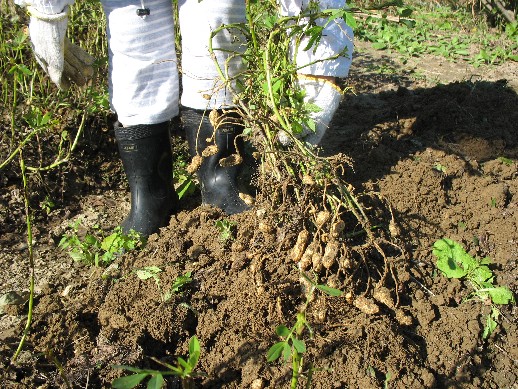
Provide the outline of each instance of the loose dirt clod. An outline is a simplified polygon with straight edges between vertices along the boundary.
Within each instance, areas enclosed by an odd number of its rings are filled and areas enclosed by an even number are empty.
[[[413,321],[412,317],[403,310],[401,309],[396,309],[396,319],[400,325],[408,326],[412,325]]]

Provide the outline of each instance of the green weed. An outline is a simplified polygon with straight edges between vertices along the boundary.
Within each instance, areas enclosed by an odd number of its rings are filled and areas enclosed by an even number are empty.
[[[136,387],[144,380],[149,378],[146,388],[161,388],[165,385],[165,381],[164,377],[169,376],[177,376],[181,381],[183,389],[194,389],[194,378],[206,375],[203,373],[195,371],[201,352],[200,344],[196,336],[190,338],[189,347],[189,356],[186,360],[178,356],[176,367],[152,357],[154,361],[168,369],[163,371],[159,370],[142,369],[124,365],[115,365],[113,368],[126,370],[134,373],[134,374],[115,379],[112,383],[112,387],[118,389],[130,389]]]
[[[487,316],[486,324],[482,335],[485,340],[491,334],[496,327],[496,321],[499,315],[499,311],[496,305],[515,304],[515,299],[513,293],[509,288],[500,286],[494,284],[494,275],[488,265],[492,263],[488,257],[481,259],[475,258],[468,254],[460,244],[450,239],[444,238],[435,242],[433,246],[433,253],[437,258],[437,267],[443,274],[449,278],[465,279],[471,284],[474,289],[466,299],[476,298],[489,303],[492,307],[491,313]]]
[[[187,272],[183,275],[178,276],[173,282],[170,288],[166,291],[162,293],[162,289],[159,275],[163,270],[156,266],[147,266],[147,267],[136,269],[133,271],[137,276],[141,280],[153,279],[158,288],[161,293],[162,301],[165,302],[169,301],[175,294],[181,294],[183,289],[187,284],[191,283],[193,279],[191,278],[192,272]],[[188,308],[192,308],[189,305],[185,304]]]
[[[95,233],[88,233],[82,239],[77,235],[82,221],[79,218],[75,223],[71,224],[71,230],[63,236],[58,245],[62,250],[67,250],[74,261],[78,261],[87,265],[102,266],[108,266],[118,256],[127,251],[133,250],[144,245],[146,240],[137,233],[132,231],[127,235],[123,234],[121,227],[115,228],[114,232],[109,235],[103,237],[103,232],[98,228],[95,229]]]
[[[222,242],[226,242],[233,239],[233,232],[235,228],[236,224],[236,223],[230,221],[225,219],[221,219],[223,220],[218,220],[215,224],[218,229],[220,234],[219,237]]]
[[[176,192],[180,200],[195,192],[196,185],[193,176],[187,171],[187,167],[189,163],[186,156],[179,152],[173,162],[173,178]]]
[[[371,42],[373,47],[380,50],[390,50],[400,53],[403,61],[407,61],[411,57],[418,57],[425,54],[431,54],[443,57],[453,61],[464,60],[476,67],[486,64],[499,64],[509,60],[518,61],[516,53],[518,49],[517,31],[516,23],[507,25],[504,31],[496,29],[490,29],[484,21],[474,19],[466,10],[453,8],[445,6],[429,8],[417,3],[413,8],[407,7],[396,7],[396,12],[368,13],[366,18],[358,20],[359,27],[356,33],[358,39]]]

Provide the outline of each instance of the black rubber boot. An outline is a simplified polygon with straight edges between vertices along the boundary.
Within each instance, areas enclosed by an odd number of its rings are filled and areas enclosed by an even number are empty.
[[[239,197],[239,191],[237,179],[242,166],[241,158],[243,149],[243,139],[237,136],[242,133],[243,128],[236,117],[226,117],[221,125],[218,125],[216,132],[208,117],[209,112],[187,108],[182,108],[182,122],[189,145],[191,156],[204,155],[203,160],[197,174],[201,187],[202,202],[219,208],[229,215],[244,212],[250,207]],[[207,147],[214,145],[218,148],[208,153]],[[232,156],[236,157],[230,165],[226,159]]]
[[[121,225],[124,233],[134,230],[146,237],[153,233],[157,232],[159,228],[168,224],[170,216],[177,207],[178,199],[173,187],[172,176],[172,155],[168,122],[158,124],[148,125],[140,125],[124,127],[117,123],[115,127],[115,134],[125,173],[129,182],[131,197],[131,211]]]

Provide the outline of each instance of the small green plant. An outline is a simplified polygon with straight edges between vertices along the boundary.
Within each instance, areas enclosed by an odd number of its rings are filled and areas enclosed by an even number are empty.
[[[127,251],[133,250],[145,244],[145,240],[137,233],[131,230],[128,235],[123,234],[120,226],[115,228],[114,232],[107,236],[103,237],[102,232],[98,227],[94,227],[98,234],[91,233],[87,234],[81,239],[78,235],[79,228],[81,224],[81,220],[79,219],[71,225],[71,231],[65,234],[57,246],[64,250],[69,249],[69,254],[75,261],[79,261],[88,265],[103,266],[109,265],[117,256],[122,254]]]
[[[47,196],[46,195],[45,199],[40,202],[40,208],[48,215],[52,210],[55,206],[55,203]]]
[[[301,310],[297,313],[295,324],[290,328],[284,325],[277,326],[275,332],[282,340],[271,346],[267,353],[267,361],[272,362],[281,359],[287,362],[291,359],[292,363],[292,376],[290,388],[294,389],[297,387],[299,378],[303,371],[303,355],[306,351],[306,345],[303,336],[304,329],[309,332],[309,337],[312,339],[313,331],[306,318],[306,313],[314,291],[318,290],[330,296],[336,297],[342,295],[341,291],[322,284],[318,284],[315,280],[310,279],[306,274],[302,273],[303,278],[308,282],[310,286],[306,294],[306,300]],[[315,370],[311,363],[306,372],[308,383],[307,387],[309,387],[312,375]]]
[[[130,389],[136,387],[144,380],[149,378],[147,388],[162,388],[165,382],[164,376],[177,376],[181,381],[183,389],[194,389],[194,379],[205,375],[204,373],[196,372],[195,369],[200,357],[201,351],[199,342],[196,336],[190,338],[189,347],[189,356],[187,360],[183,359],[182,357],[178,357],[176,367],[152,357],[154,361],[168,369],[164,371],[147,369],[142,369],[124,365],[115,365],[113,368],[126,370],[134,373],[134,374],[115,379],[112,383],[112,387],[118,389]]]
[[[190,195],[195,191],[196,185],[191,174],[187,170],[188,163],[185,157],[182,153],[179,153],[177,157],[173,162],[173,178],[175,185],[175,190],[180,200]]]
[[[181,275],[176,278],[168,291],[164,293],[162,297],[164,302],[165,302],[169,301],[174,294],[180,294],[182,293],[182,289],[188,284],[192,282],[191,274],[193,274],[191,272],[187,272],[183,275]]]
[[[460,244],[450,239],[444,238],[435,242],[433,246],[433,253],[437,258],[437,267],[443,274],[449,278],[465,279],[469,281],[474,290],[466,299],[475,298],[489,302],[493,308],[487,318],[485,327],[482,335],[485,340],[496,328],[498,318],[500,313],[496,305],[504,305],[516,302],[512,291],[508,287],[499,286],[494,284],[494,276],[489,266],[491,261],[488,257],[481,259],[475,258],[468,254]]]
[[[433,167],[434,170],[441,173],[446,174],[447,170],[447,168],[443,165],[439,163],[436,163]]]
[[[236,223],[230,221],[225,219],[220,220],[216,221],[216,226],[218,229],[220,233],[220,241],[225,242],[233,239],[233,231],[236,225]]]
[[[174,294],[180,294],[183,287],[191,282],[192,283],[191,272],[187,272],[183,275],[178,276],[173,282],[171,286],[166,292],[162,293],[162,289],[159,275],[163,270],[156,266],[147,266],[147,267],[136,269],[133,271],[139,279],[144,280],[153,279],[162,295],[161,295],[163,303],[170,300]]]
[[[136,269],[134,271],[138,278],[142,280],[153,279],[158,287],[160,287],[160,279],[158,275],[163,270],[156,266],[147,266],[147,267]]]
[[[501,156],[497,159],[501,161],[501,162],[507,166],[511,166],[513,164],[513,160],[509,158]]]

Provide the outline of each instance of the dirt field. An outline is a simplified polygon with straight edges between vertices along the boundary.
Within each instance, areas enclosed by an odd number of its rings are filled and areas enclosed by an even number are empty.
[[[322,145],[327,156],[342,152],[355,162],[345,173],[356,192],[378,193],[392,209],[395,224],[391,234],[402,251],[391,259],[399,289],[390,290],[391,303],[375,302],[380,312],[370,315],[356,308],[347,297],[330,297],[316,294],[307,314],[314,336],[306,341],[306,362],[315,364],[312,388],[518,388],[517,307],[503,306],[496,331],[485,341],[481,337],[490,306],[478,300],[462,301],[472,291],[467,283],[448,279],[437,272],[431,247],[436,240],[446,237],[461,243],[473,256],[491,258],[496,283],[518,290],[518,64],[510,63],[497,67],[475,69],[430,56],[402,66],[394,55],[376,52],[359,42],[353,68],[344,84],[353,88],[346,96]],[[186,356],[189,337],[196,334],[202,347],[199,369],[208,375],[195,381],[200,388],[289,388],[290,364],[266,363],[266,351],[279,339],[274,330],[280,324],[291,326],[304,297],[299,275],[287,255],[294,238],[281,226],[268,230],[258,228],[263,212],[252,211],[227,218],[237,223],[236,236],[232,242],[222,242],[214,222],[225,217],[219,210],[198,206],[199,198],[191,198],[158,235],[153,235],[144,250],[125,254],[116,260],[118,268],[102,278],[103,271],[75,263],[56,245],[70,222],[81,216],[85,226],[99,225],[108,230],[120,223],[130,203],[112,131],[99,123],[88,130],[71,170],[44,178],[61,187],[60,205],[47,215],[36,214],[35,226],[36,298],[32,331],[17,364],[3,375],[3,388],[46,388],[65,387],[58,365],[73,388],[106,388],[122,372],[110,366],[123,364],[144,368],[161,368],[150,357],[173,362],[178,355]],[[13,291],[21,295],[28,290],[29,271],[25,239],[23,202],[18,179],[10,172],[0,178],[0,295]],[[0,369],[5,371],[25,325],[27,304],[14,304],[3,307],[6,313],[0,316]],[[133,270],[148,266],[160,267],[160,284],[164,291],[176,277],[190,271],[194,282],[165,303],[155,281],[139,279]],[[354,282],[334,273],[332,267],[323,273],[321,281],[359,296],[363,291],[350,289]],[[391,218],[372,221],[383,228],[388,226]],[[359,266],[355,277],[365,277],[366,266]],[[167,387],[178,387],[179,383],[171,379]]]

